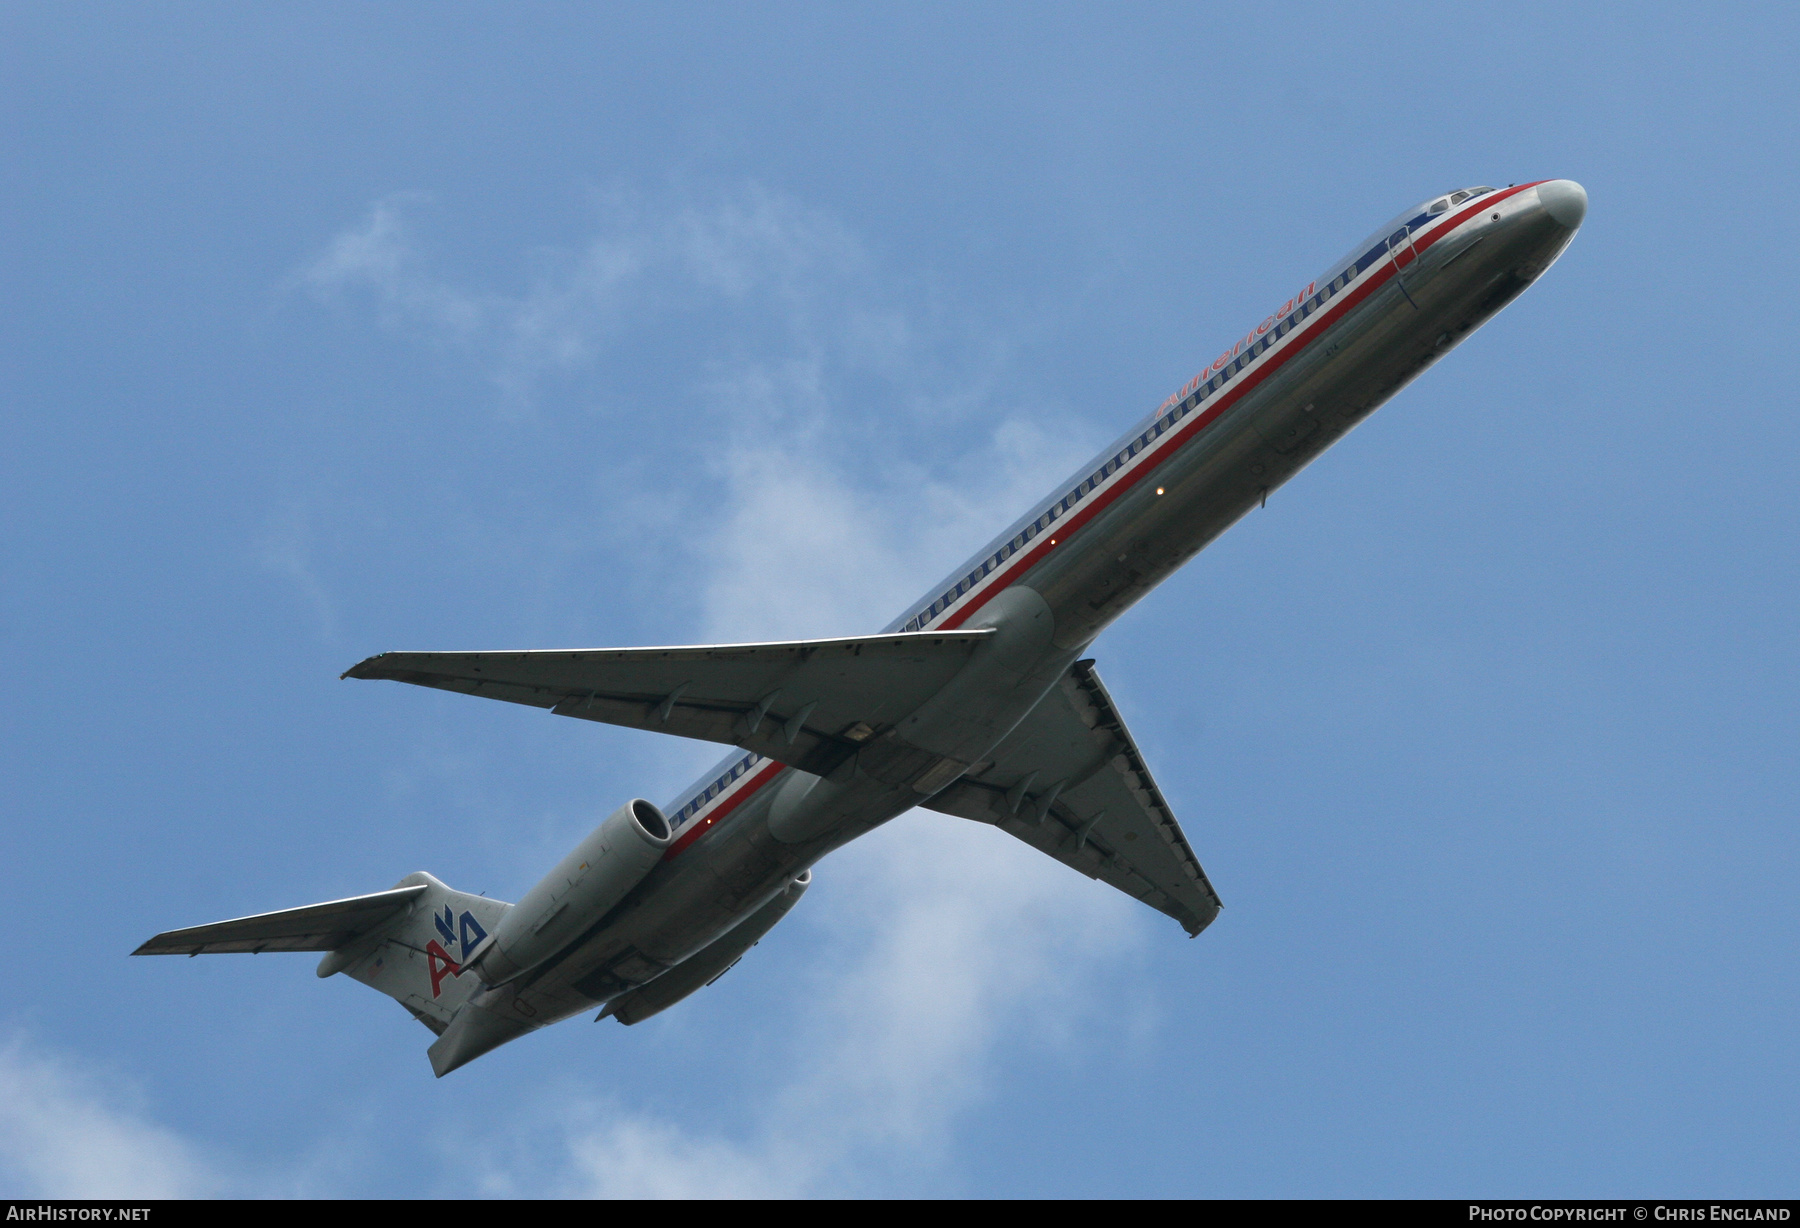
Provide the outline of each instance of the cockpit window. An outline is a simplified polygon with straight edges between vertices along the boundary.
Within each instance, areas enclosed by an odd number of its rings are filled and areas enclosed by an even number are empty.
[[[1494,190],[1492,186],[1477,186],[1454,193],[1450,198],[1450,204],[1454,206]]]
[[[1321,284],[1328,284],[1353,265],[1362,268],[1388,250],[1393,239],[1403,242],[1408,233],[1462,203],[1494,190],[1490,185],[1462,190],[1420,205],[1398,216],[1357,246],[1318,279]]]

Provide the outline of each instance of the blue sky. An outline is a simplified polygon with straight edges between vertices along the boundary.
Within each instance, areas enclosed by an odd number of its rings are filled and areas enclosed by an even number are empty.
[[[9,1194],[1794,1195],[1799,1144],[1795,532],[1795,19],[1786,7],[1508,6],[120,6],[0,7],[1,193],[0,639],[11,989],[0,1015],[0,1189]],[[803,904],[724,981],[640,1027],[571,1020],[434,1081],[422,1029],[392,1003],[301,958],[125,959],[152,931],[386,887],[413,869],[511,899],[626,796],[672,797],[713,749],[336,674],[379,649],[597,646],[854,633],[875,628],[1376,224],[1442,189],[1557,176],[1587,185],[1588,225],[1543,281],[1106,633],[1094,655],[1227,906],[1201,939],[983,827],[916,812],[828,859]]]

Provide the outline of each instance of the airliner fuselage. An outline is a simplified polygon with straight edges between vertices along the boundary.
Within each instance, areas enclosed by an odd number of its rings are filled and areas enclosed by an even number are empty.
[[[349,671],[535,704],[566,715],[710,738],[740,748],[665,809],[633,802],[537,888],[530,918],[463,909],[474,929],[457,930],[458,894],[422,874],[401,881],[408,912],[427,901],[440,939],[415,919],[334,938],[320,973],[342,969],[395,995],[440,1034],[430,1053],[439,1075],[526,1031],[595,1008],[632,1024],[716,978],[799,899],[814,864],[832,850],[921,804],[995,824],[1068,864],[1131,892],[1198,933],[1216,916],[1219,902],[1084,653],[1108,624],[1532,283],[1565,249],[1585,216],[1586,194],[1572,181],[1556,181],[1451,193],[1404,213],[1313,282],[1301,286],[1131,430],[873,638],[782,645],[560,654],[381,654]],[[613,870],[619,887],[581,887],[625,847],[649,869]],[[154,950],[250,949],[202,942],[199,928],[153,938]],[[418,964],[401,992],[382,981],[393,959]]]

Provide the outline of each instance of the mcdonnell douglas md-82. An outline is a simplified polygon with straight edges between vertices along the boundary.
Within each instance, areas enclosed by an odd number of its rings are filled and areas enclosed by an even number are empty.
[[[565,651],[380,653],[349,669],[346,678],[394,680],[547,709],[553,714],[727,744],[733,753],[664,809],[640,797],[617,808],[515,905],[463,893],[420,871],[387,891],[157,934],[136,955],[321,950],[320,978],[341,972],[394,998],[437,1036],[427,1052],[438,1077],[521,1035],[586,1010],[635,1025],[717,979],[796,905],[821,857],[917,805],[991,825],[1168,915],[1195,936],[1216,917],[1221,903],[1086,651],[1114,619],[1531,284],[1568,246],[1587,211],[1585,189],[1565,179],[1502,188],[1472,187],[1409,208],[1285,302],[879,634],[812,641]]]

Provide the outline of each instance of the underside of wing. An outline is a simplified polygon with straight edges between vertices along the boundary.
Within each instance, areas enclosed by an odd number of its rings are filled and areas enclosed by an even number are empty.
[[[1108,883],[1176,919],[1194,936],[1218,914],[1221,904],[1090,661],[1078,662],[985,762],[926,803],[928,808],[994,825],[1085,874]]]
[[[386,652],[346,670],[345,678],[394,680],[549,709],[556,714],[733,745],[811,772],[827,773],[865,741],[916,709],[956,674],[989,630],[876,635],[856,638],[717,646],[509,652]]]
[[[160,933],[149,939],[131,954],[138,955],[165,954],[195,955],[205,953],[259,953],[265,951],[332,951],[387,922],[428,889],[422,884],[387,891]]]

